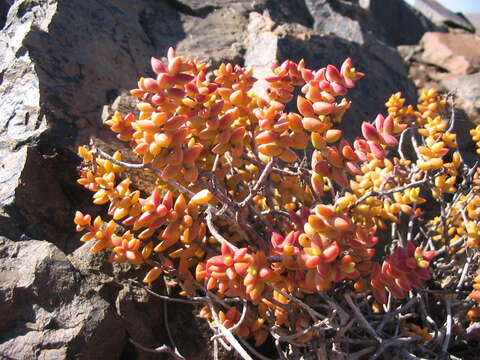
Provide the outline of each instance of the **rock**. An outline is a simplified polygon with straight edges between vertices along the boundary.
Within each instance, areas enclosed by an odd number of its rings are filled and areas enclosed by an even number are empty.
[[[366,0],[362,6],[369,9],[376,21],[383,29],[389,43],[395,46],[402,45],[414,45],[418,43],[425,32],[434,31],[446,31],[446,29],[436,25],[416,9],[403,0]]]
[[[1,316],[0,327],[0,352],[3,358],[14,359],[57,359],[61,358],[106,359],[118,359],[126,341],[125,332],[113,308],[90,288],[81,278],[65,255],[54,245],[45,241],[33,240],[14,242],[1,236],[0,241],[0,312]]]
[[[461,14],[452,12],[443,6],[435,0],[415,0],[414,6],[425,16],[435,23],[440,25],[444,25],[463,28],[464,29],[472,32],[476,32],[474,26]]]
[[[424,50],[421,57],[422,61],[427,63],[432,64],[456,74],[465,74],[472,73],[480,69],[480,40],[473,35],[467,34],[447,34],[435,32],[429,32],[424,35],[421,41]]]
[[[471,75],[459,76],[442,80],[441,83],[447,90],[456,92],[456,102],[460,108],[462,108],[467,114],[470,119],[476,124],[480,124],[480,73],[472,74]]]
[[[476,30],[476,33],[478,33],[480,28],[480,13],[476,13],[472,14],[465,14],[465,15],[472,25],[475,26]]]
[[[231,62],[237,64],[243,64],[243,39],[248,17],[246,5],[241,2],[240,3],[215,9],[209,12],[203,17],[185,14],[180,15],[183,23],[183,30],[190,35],[179,41],[176,46],[178,53],[193,58],[206,62],[210,62],[213,66],[217,66],[222,62]]]
[[[5,1],[1,1],[0,4],[0,30],[5,24],[5,23],[7,15],[10,5]]]
[[[199,328],[208,326],[203,319],[194,319],[193,314],[194,308],[190,305],[168,302],[164,305],[162,300],[150,295],[143,289],[126,285],[119,293],[116,302],[117,311],[124,320],[127,333],[137,342],[145,346],[155,348],[169,342],[166,327],[168,326],[173,340],[179,351],[186,359],[200,360],[209,358],[208,348],[204,345],[208,342],[206,329]],[[135,349],[142,359],[150,355],[139,349]],[[150,356],[153,360],[158,357]]]
[[[229,62],[242,65],[244,61],[245,48],[244,44],[245,38],[245,31],[248,23],[249,15],[253,10],[268,13],[275,23],[293,22],[309,26],[313,25],[313,20],[303,0],[291,0],[287,2],[281,2],[269,0],[261,0],[254,2],[244,0],[229,3],[221,0],[203,2],[198,0],[183,0],[177,3],[183,5],[181,19],[185,33],[190,34],[176,44],[177,52],[186,56],[208,62],[213,66],[217,66],[222,62]]]
[[[380,40],[386,42],[386,39],[381,28],[376,23],[370,12],[360,6],[356,2],[329,0],[306,0],[307,6],[314,20],[313,29],[316,34],[331,34],[360,45],[367,45],[372,44]]]
[[[345,117],[341,127],[349,141],[358,136],[362,121],[372,121],[378,113],[386,112],[384,104],[392,93],[401,91],[411,104],[415,98],[415,93],[413,85],[407,78],[406,67],[400,56],[390,47],[378,45],[366,48],[342,40],[332,36],[323,36],[313,35],[306,41],[302,40],[298,33],[285,36],[279,40],[279,60],[282,61],[288,58],[300,59],[305,58],[307,66],[316,69],[323,67],[330,63],[339,67],[346,57],[351,57],[354,61],[355,67],[368,75],[357,83],[356,87],[349,90],[347,98],[352,101],[352,105]]]
[[[174,340],[181,353],[189,359],[205,359],[210,357],[207,345],[207,330],[199,327],[209,327],[204,320],[193,317],[193,306],[172,302],[168,302],[165,306],[162,300],[148,293],[139,282],[133,283],[129,280],[141,280],[146,272],[146,267],[135,267],[125,263],[115,264],[108,262],[109,252],[105,251],[90,253],[91,243],[86,243],[73,252],[69,259],[86,283],[98,294],[115,308],[118,315],[122,320],[122,326],[128,336],[145,347],[154,348],[170,343],[165,323],[168,319],[168,325]],[[135,359],[148,360],[155,360],[159,356],[135,348],[132,344],[128,343],[123,351],[124,356]],[[159,281],[152,284],[151,290],[160,293],[164,293],[163,284]],[[168,313],[164,314],[165,309]]]
[[[416,59],[421,51],[421,46],[417,45],[399,45],[401,46],[397,46],[397,50],[400,56],[407,62],[411,61],[412,59]]]
[[[265,90],[269,83],[263,80],[272,74],[271,65],[277,62],[278,46],[278,36],[273,31],[274,21],[268,16],[262,15],[256,12],[251,12],[249,20],[247,42],[247,47],[245,55],[245,66],[254,66],[254,75],[258,80],[254,85],[253,89],[257,94],[266,95]]]
[[[6,211],[6,215],[0,215],[0,231],[4,234],[14,238],[25,232],[32,236],[40,236],[44,234],[51,234],[54,238],[56,243],[66,250],[72,242],[67,240],[65,234],[71,233],[71,223],[57,220],[72,218],[68,209],[71,205],[70,201],[61,189],[58,179],[55,175],[56,170],[51,167],[49,161],[42,156],[33,146],[23,146],[16,150],[0,147],[0,161],[2,168],[0,172],[0,178],[4,186],[0,189],[0,204]]]
[[[376,0],[344,1],[322,0],[318,1],[308,0],[306,2],[314,20],[313,30],[318,34],[325,33],[338,36],[346,40],[355,42],[361,45],[367,45],[379,42],[395,46],[402,45],[412,45],[417,43],[426,31],[447,31],[434,24],[418,11],[407,4],[402,0]]]
[[[314,24],[314,20],[305,0],[291,0],[287,1],[265,0],[261,1],[265,4],[261,6],[258,5],[259,1],[254,2],[256,5],[253,11],[261,12],[262,11],[267,15],[277,24],[288,24],[286,23],[299,24],[311,28]]]

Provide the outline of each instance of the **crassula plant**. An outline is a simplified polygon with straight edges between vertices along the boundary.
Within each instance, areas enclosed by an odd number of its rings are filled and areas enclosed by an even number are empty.
[[[422,92],[418,106],[407,106],[399,92],[387,100],[385,113],[362,122],[356,139],[346,139],[339,126],[351,104],[345,96],[364,75],[347,58],[339,68],[332,65],[310,70],[302,59],[299,63],[289,60],[272,67],[271,77],[256,80],[252,68],[222,64],[211,72],[205,64],[183,58],[170,49],[164,62],[152,57],[151,64],[155,77],[141,78],[130,94],[138,100],[137,108],[126,114],[115,112],[105,123],[139,157],[136,163],[123,162],[121,153],[108,154],[93,145],[78,148],[83,161],[78,182],[93,193],[93,203],[108,206],[108,220],[77,212],[74,221],[84,241],[92,241],[91,252],[110,251],[110,262],[127,262],[145,270],[144,284],[150,284],[165,276],[177,296],[190,298],[215,333],[213,341],[235,349],[243,358],[269,358],[257,348],[270,338],[281,359],[309,358],[320,352],[348,358],[366,355],[376,358],[393,348],[427,357],[438,351],[447,352],[455,336],[459,341],[467,326],[477,318],[475,302],[480,300],[477,276],[473,291],[467,287],[473,280],[480,242],[478,227],[480,198],[477,168],[465,165],[452,130],[455,118],[446,117],[447,101],[432,90]],[[150,194],[137,190],[129,175],[138,170],[156,175]],[[433,315],[427,311],[432,302],[444,306],[444,313]],[[460,308],[457,331],[453,334],[452,308]],[[159,349],[181,359],[183,355],[166,345]],[[260,94],[251,90],[257,81],[263,81],[265,90]],[[480,143],[479,128],[472,130],[473,139]],[[296,111],[287,111],[286,103],[296,102]],[[402,313],[417,312],[403,321]],[[450,282],[442,281],[448,272]]]

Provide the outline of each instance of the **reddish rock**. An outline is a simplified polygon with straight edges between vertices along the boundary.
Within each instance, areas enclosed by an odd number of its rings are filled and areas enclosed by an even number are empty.
[[[480,40],[472,34],[449,34],[434,32],[428,32],[422,38],[421,43],[424,47],[424,51],[421,58],[423,62],[435,65],[448,71],[455,74],[467,74],[475,72],[480,69]]]

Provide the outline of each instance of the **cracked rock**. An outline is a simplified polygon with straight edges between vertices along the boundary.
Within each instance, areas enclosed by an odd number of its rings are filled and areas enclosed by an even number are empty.
[[[1,236],[0,244],[0,357],[11,359],[100,359],[118,359],[126,340],[124,330],[112,307],[83,282],[66,256],[54,245],[45,241],[32,240],[15,242]]]

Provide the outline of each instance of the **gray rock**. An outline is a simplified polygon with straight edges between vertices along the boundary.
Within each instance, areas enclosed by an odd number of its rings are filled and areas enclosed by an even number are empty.
[[[395,46],[402,45],[414,45],[418,43],[425,32],[432,31],[448,31],[445,27],[441,27],[436,25],[416,9],[403,0],[367,0],[365,5],[370,11],[379,25],[383,28],[386,37],[389,43]]]
[[[311,28],[314,24],[314,19],[308,6],[306,0],[291,0],[287,1],[269,0],[261,0],[264,3],[263,8],[257,5],[253,10],[260,12],[262,9],[276,24],[287,24],[285,23],[299,24]]]
[[[55,170],[51,167],[49,162],[32,146],[24,146],[17,149],[0,147],[0,161],[2,168],[0,179],[4,186],[0,189],[0,204],[6,212],[0,216],[0,231],[5,235],[16,238],[23,232],[27,232],[31,237],[40,236],[47,233],[55,237],[55,242],[64,249],[70,246],[64,235],[71,232],[71,223],[58,220],[71,218],[69,211],[70,201],[62,190],[58,179],[55,175]]]
[[[370,12],[360,6],[356,2],[329,0],[306,0],[307,6],[314,20],[313,29],[316,34],[329,34],[337,36],[348,41],[354,42],[360,45],[367,45],[381,41],[386,42],[387,40],[383,31],[376,23]]]
[[[476,124],[480,124],[480,73],[470,74],[472,75],[458,76],[442,80],[441,83],[446,89],[456,92],[456,102],[459,107],[463,109],[471,120]]]
[[[313,29],[318,34],[324,33],[334,35],[346,40],[354,42],[360,45],[371,45],[379,42],[395,46],[416,44],[426,31],[443,31],[440,27],[435,25],[418,11],[407,4],[402,0],[363,0],[359,1],[307,0],[306,3],[314,20]]]
[[[414,5],[422,14],[428,18],[433,22],[440,25],[444,25],[463,28],[464,29],[475,33],[475,28],[466,17],[459,13],[455,13],[449,10],[436,1],[434,0],[416,0]]]
[[[119,357],[126,340],[124,330],[112,307],[83,282],[65,255],[54,245],[45,241],[30,240],[17,242],[1,237],[0,242],[0,349],[0,357],[11,359],[115,359]]]
[[[263,80],[272,74],[271,65],[278,61],[278,35],[272,31],[275,24],[269,16],[263,15],[256,12],[251,12],[248,26],[247,47],[245,57],[245,66],[254,66],[254,75],[258,80],[254,85],[253,90],[258,94],[265,96],[265,90],[269,83]]]
[[[199,360],[209,358],[207,343],[208,331],[204,327],[208,327],[204,321],[193,316],[194,308],[190,305],[169,302],[165,305],[162,300],[148,293],[138,282],[132,283],[131,279],[142,279],[146,271],[145,267],[134,267],[128,264],[112,264],[108,262],[109,252],[90,253],[91,243],[86,243],[75,251],[68,258],[89,287],[114,307],[118,315],[122,320],[122,327],[128,336],[145,347],[154,348],[170,343],[166,327],[166,320],[178,349],[186,358]],[[123,355],[130,359],[153,360],[158,359],[158,354],[152,354],[135,348],[132,344],[128,343],[123,351]],[[163,284],[159,281],[152,284],[151,290],[160,293],[164,293]]]
[[[242,3],[235,3],[228,6],[217,8],[209,12],[203,17],[187,14],[181,14],[181,19],[184,31],[190,35],[177,42],[176,48],[179,54],[180,54],[206,62],[210,62],[213,66],[217,66],[222,62],[231,62],[237,64],[243,64],[243,42],[248,16],[246,5]]]

